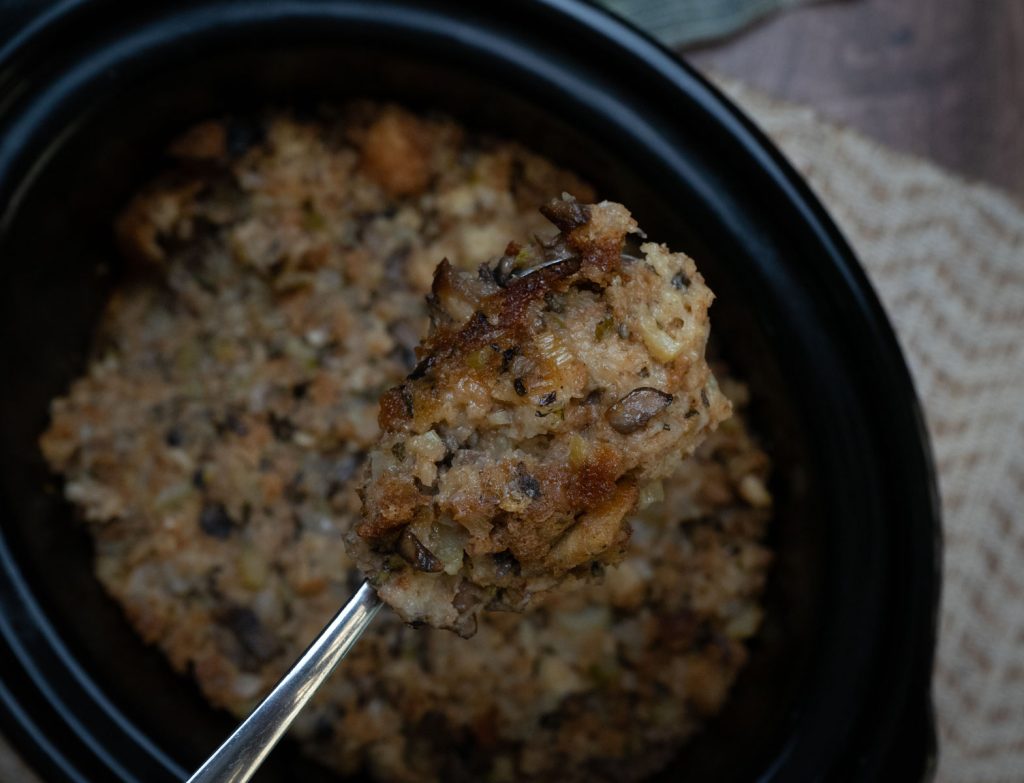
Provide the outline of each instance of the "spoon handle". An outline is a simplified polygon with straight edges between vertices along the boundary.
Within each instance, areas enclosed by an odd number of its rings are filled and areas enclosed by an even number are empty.
[[[217,749],[187,783],[244,783],[250,779],[307,702],[350,650],[377,613],[382,604],[373,587],[365,581],[354,596],[337,614],[291,669],[227,740]]]

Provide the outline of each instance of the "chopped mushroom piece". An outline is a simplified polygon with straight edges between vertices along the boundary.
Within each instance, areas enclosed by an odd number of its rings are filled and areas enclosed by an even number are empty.
[[[639,254],[622,252],[627,234],[640,233],[628,210],[616,203],[584,205],[565,195],[540,210],[561,231],[554,238],[525,245],[510,243],[502,257],[474,274],[456,270],[445,260],[437,267],[430,298],[431,332],[416,353],[420,362],[405,382],[384,394],[379,408],[380,439],[369,455],[363,489],[363,519],[348,536],[350,551],[389,604],[408,622],[424,622],[472,636],[480,608],[522,610],[535,592],[551,589],[570,576],[587,576],[622,559],[630,533],[628,517],[637,505],[640,487],[670,474],[731,411],[704,357],[712,295],[690,257],[654,243],[641,244]]]

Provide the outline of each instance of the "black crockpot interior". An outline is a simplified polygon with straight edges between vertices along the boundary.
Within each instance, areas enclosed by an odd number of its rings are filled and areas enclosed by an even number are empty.
[[[275,105],[298,107],[350,97],[387,97],[419,108],[448,112],[469,125],[519,140],[589,178],[603,196],[626,202],[650,235],[693,254],[717,293],[713,327],[729,359],[755,391],[754,417],[777,463],[778,520],[771,535],[779,554],[768,593],[768,621],[725,712],[681,755],[663,779],[744,780],[878,779],[899,769],[904,779],[919,778],[928,752],[927,691],[935,591],[934,495],[916,401],[886,321],[841,238],[791,171],[702,82],[652,45],[580,2],[522,3],[514,11],[411,2],[245,3],[208,1],[132,8],[103,2],[71,9],[37,40],[8,56],[0,73],[0,196],[5,206],[0,221],[0,513],[4,576],[0,700],[8,705],[8,727],[51,773],[91,780],[177,781],[230,731],[231,720],[205,706],[195,687],[139,641],[91,575],[90,544],[34,445],[47,420],[47,404],[83,369],[92,326],[118,270],[110,220],[132,191],[159,168],[165,142],[194,120]],[[260,780],[332,780],[287,744],[274,753]],[[49,750],[30,738],[34,729],[52,740]]]

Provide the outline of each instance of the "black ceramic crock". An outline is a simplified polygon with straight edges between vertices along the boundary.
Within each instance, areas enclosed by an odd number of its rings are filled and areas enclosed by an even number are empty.
[[[164,143],[193,120],[272,105],[296,107],[353,96],[390,97],[519,140],[583,174],[606,196],[627,203],[650,234],[694,255],[718,296],[712,320],[726,356],[755,391],[753,415],[777,464],[778,519],[771,540],[779,553],[768,590],[768,620],[724,713],[657,779],[727,781],[914,781],[928,778],[935,753],[929,694],[939,579],[938,504],[921,411],[890,326],[851,250],[807,187],[764,137],[712,87],[654,42],[586,3],[569,0],[476,4],[403,0],[314,2],[216,0],[122,3],[97,0],[52,5],[0,44],[0,646],[0,728],[48,781],[163,781],[181,780],[229,730],[232,720],[206,706],[192,683],[175,675],[157,652],[142,645],[91,575],[90,543],[42,463],[35,441],[47,421],[47,404],[83,368],[92,325],[117,272],[110,218],[133,190],[158,168]],[[260,780],[335,781],[285,743],[272,757]]]

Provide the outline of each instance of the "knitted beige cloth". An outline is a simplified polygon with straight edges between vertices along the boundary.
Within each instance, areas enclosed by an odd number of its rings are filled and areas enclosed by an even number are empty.
[[[945,519],[945,560],[942,616],[935,689],[941,744],[938,780],[942,783],[1019,783],[1024,780],[1024,453],[1024,235],[1024,209],[989,187],[966,183],[925,162],[891,152],[853,132],[822,122],[809,110],[774,102],[731,81],[717,82],[772,137],[815,189],[857,251],[894,323],[924,404],[936,454]],[[33,782],[0,739],[0,779],[8,783]]]
[[[723,90],[767,132],[810,183],[856,250],[893,322],[924,405],[938,468],[945,537],[942,609],[934,691],[940,741],[939,783],[1021,783],[1024,779],[1024,210],[1010,198],[989,187],[965,182],[921,160],[894,153],[853,132],[822,121],[809,110],[775,102],[732,81],[716,79]]]

